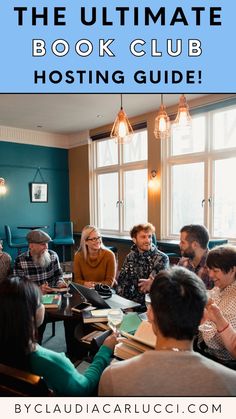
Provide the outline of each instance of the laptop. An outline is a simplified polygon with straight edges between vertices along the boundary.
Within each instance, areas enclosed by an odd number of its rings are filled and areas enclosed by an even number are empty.
[[[95,289],[86,287],[80,284],[72,282],[74,283],[70,284],[72,285],[74,289],[75,289],[90,303],[95,307],[100,308],[110,308],[110,305],[107,304],[105,300],[101,297]]]
[[[105,301],[96,290],[92,288],[88,288],[80,284],[76,283],[72,283],[73,288],[77,290],[86,300],[94,306],[98,308],[120,308],[124,310],[130,308],[136,308],[140,306],[140,304],[136,302],[129,300],[126,299],[116,294],[112,294],[112,296]]]

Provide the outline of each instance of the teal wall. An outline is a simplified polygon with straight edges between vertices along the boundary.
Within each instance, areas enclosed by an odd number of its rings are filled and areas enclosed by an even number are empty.
[[[13,143],[0,141],[0,176],[5,178],[8,191],[4,196],[0,196],[0,238],[5,238],[4,224],[8,224],[12,228],[14,236],[26,236],[27,230],[16,229],[18,225],[48,225],[50,229],[46,230],[50,235],[53,235],[54,222],[69,220],[70,216],[69,199],[68,151],[63,149]],[[40,168],[44,181],[48,183],[48,203],[30,203],[29,183],[33,181],[41,183],[42,179],[39,173],[35,176],[38,168]],[[8,247],[4,239],[4,249],[14,257],[16,256],[16,252]]]

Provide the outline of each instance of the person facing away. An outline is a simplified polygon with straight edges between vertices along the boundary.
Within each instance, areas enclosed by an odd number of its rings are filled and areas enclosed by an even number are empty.
[[[174,268],[160,272],[153,281],[150,291],[151,304],[148,308],[148,318],[152,325],[153,330],[156,336],[156,345],[155,350],[151,350],[127,360],[111,364],[102,375],[99,386],[99,396],[231,396],[236,395],[236,373],[229,369],[193,351],[192,346],[193,339],[201,320],[207,300],[207,296],[205,286],[193,272],[181,267]]]
[[[180,231],[180,242],[179,244],[182,257],[178,263],[178,266],[182,266],[194,272],[201,278],[205,285],[207,289],[211,289],[214,285],[213,281],[209,277],[208,270],[206,265],[206,261],[209,250],[208,249],[209,235],[208,231],[205,226],[196,224],[190,224],[182,227]]]
[[[41,230],[33,230],[27,234],[27,239],[29,246],[29,250],[21,254],[15,259],[13,274],[16,276],[27,278],[36,283],[40,287],[43,294],[52,292],[52,287],[64,287],[62,270],[60,266],[58,255],[53,251],[48,249],[48,244],[51,240],[51,237],[45,232]]]
[[[11,269],[11,257],[8,253],[4,252],[3,251],[3,242],[4,241],[0,240],[0,281],[7,277],[10,273]]]
[[[156,246],[152,242],[152,235],[155,231],[154,227],[150,222],[145,224],[139,224],[134,226],[130,231],[130,235],[134,243],[131,248],[130,252],[125,259],[118,278],[117,293],[123,297],[137,302],[141,304],[141,307],[145,308],[145,292],[149,291],[153,279],[160,270],[165,269],[169,267],[169,260],[167,255],[158,250]]]
[[[74,281],[90,288],[94,287],[95,283],[107,284],[105,285],[113,286],[115,280],[116,268],[116,263],[114,253],[108,249],[107,250],[103,244],[101,234],[95,226],[88,225],[83,228],[81,238],[80,246],[78,252],[76,252],[74,259]]]
[[[230,365],[230,363],[235,357],[235,351],[232,346],[227,344],[227,337],[230,330],[236,331],[236,247],[231,245],[222,245],[214,248],[209,251],[206,262],[209,271],[209,275],[214,283],[214,288],[209,291],[209,303],[206,307],[204,321],[212,320],[211,304],[215,303],[219,308],[227,323],[225,326],[215,324],[211,322],[207,331],[203,327],[198,336],[198,347],[203,354],[226,365]]]
[[[92,363],[84,373],[83,375],[79,373],[67,357],[62,353],[57,353],[51,350],[44,348],[37,344],[37,329],[43,321],[44,313],[44,307],[41,303],[41,293],[39,287],[31,281],[27,279],[16,277],[12,277],[0,283],[0,362],[16,368],[25,370],[43,377],[56,396],[84,396],[94,394],[98,385],[100,376],[105,367],[109,364],[117,338],[113,334],[106,338],[95,357]]]

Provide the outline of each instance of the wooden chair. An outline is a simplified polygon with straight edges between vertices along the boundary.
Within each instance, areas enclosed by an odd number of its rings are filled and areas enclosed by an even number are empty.
[[[42,377],[2,364],[0,364],[0,396],[10,396],[14,397],[19,396],[52,396],[52,392],[47,386],[46,382]]]

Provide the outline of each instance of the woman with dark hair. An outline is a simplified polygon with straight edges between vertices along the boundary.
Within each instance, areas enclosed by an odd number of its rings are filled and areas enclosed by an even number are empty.
[[[209,273],[209,277],[214,281],[214,288],[209,291],[209,301],[206,307],[205,312],[204,321],[207,320],[208,328],[204,328],[204,322],[200,329],[201,331],[198,340],[198,347],[203,348],[203,354],[225,364],[234,358],[232,351],[230,351],[224,340],[224,336],[228,328],[236,330],[236,247],[229,245],[223,245],[214,248],[209,253],[206,262]],[[211,308],[212,304],[217,305],[222,315],[226,321],[222,327],[214,321],[214,314]]]
[[[39,287],[30,281],[16,277],[12,277],[7,280],[3,280],[0,284],[0,362],[17,368],[27,370],[33,373],[44,377],[47,383],[49,388],[53,390],[56,396],[84,396],[94,394],[98,384],[101,374],[110,361],[117,338],[113,335],[106,338],[103,344],[94,358],[93,362],[88,368],[83,375],[79,373],[67,357],[63,354],[46,349],[37,344],[37,329],[43,321],[44,315],[44,307],[41,301],[41,295]]]

